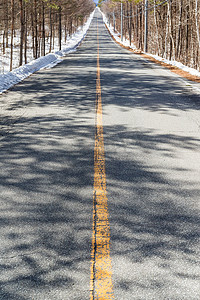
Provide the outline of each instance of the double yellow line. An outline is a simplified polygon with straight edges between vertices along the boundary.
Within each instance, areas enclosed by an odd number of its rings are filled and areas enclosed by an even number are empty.
[[[108,217],[108,210],[106,186],[105,156],[104,147],[102,116],[101,88],[100,75],[99,48],[98,19],[97,20],[97,68],[96,91],[96,128],[95,137],[94,160],[94,183],[93,206],[93,226],[92,249],[91,258],[92,256],[91,269],[91,277],[90,300],[110,300],[114,299],[112,281],[112,273],[110,253],[110,227]]]

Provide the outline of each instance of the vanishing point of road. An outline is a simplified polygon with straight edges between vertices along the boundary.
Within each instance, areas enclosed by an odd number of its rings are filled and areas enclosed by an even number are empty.
[[[103,23],[101,14],[97,9],[87,35],[77,51],[66,56],[60,64],[53,68],[40,71],[25,80],[0,97],[1,122],[0,155],[0,283],[0,300],[7,300],[166,300],[198,300],[200,293],[200,245],[199,241],[200,223],[200,96],[189,82],[184,81],[168,70],[122,48],[113,41]]]

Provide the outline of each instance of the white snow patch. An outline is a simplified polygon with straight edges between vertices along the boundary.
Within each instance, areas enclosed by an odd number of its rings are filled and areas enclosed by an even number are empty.
[[[199,71],[195,69],[184,65],[180,62],[175,61],[166,59],[161,57],[157,55],[149,54],[151,53],[145,53],[148,55],[154,58],[159,61],[161,61],[168,64],[172,65],[178,68],[191,74],[192,75],[200,77],[200,73]]]
[[[52,68],[63,60],[62,57],[74,51],[76,51],[77,46],[78,47],[85,37],[89,28],[89,27],[94,15],[94,10],[83,27],[78,29],[67,42],[66,46],[63,50],[59,51],[55,51],[51,53],[34,60],[20,67],[15,69],[12,71],[5,74],[0,74],[0,94],[4,92],[11,87],[16,84],[20,82],[31,75],[32,74],[44,68]]]

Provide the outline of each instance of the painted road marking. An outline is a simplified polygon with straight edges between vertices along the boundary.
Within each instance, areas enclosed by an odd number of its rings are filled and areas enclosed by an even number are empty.
[[[108,217],[108,210],[106,186],[105,156],[104,149],[103,129],[102,118],[101,88],[100,75],[99,48],[98,23],[98,18],[97,21],[97,68],[96,91],[96,128],[95,137],[94,160],[94,183],[93,206],[93,226],[92,249],[91,258],[92,256],[91,269],[91,277],[90,300],[114,300],[112,280],[112,271],[110,253],[110,227]]]

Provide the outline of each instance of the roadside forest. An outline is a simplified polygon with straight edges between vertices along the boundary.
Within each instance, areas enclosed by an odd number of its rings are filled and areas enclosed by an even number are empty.
[[[169,60],[175,60],[195,69],[200,70],[200,0],[167,0],[163,1],[151,0],[108,0],[106,1],[100,0],[99,5],[102,11],[106,14],[107,18],[116,31],[120,33],[123,39],[128,39],[139,49],[143,51],[158,55]]]
[[[32,54],[32,58],[37,58],[51,52],[56,47],[61,50],[63,40],[66,41],[78,28],[84,24],[90,14],[94,9],[95,6],[93,0],[0,0],[0,56],[6,55],[6,53],[9,53],[9,65],[10,72],[13,68],[13,50],[18,51],[18,66],[20,66],[28,61],[27,56],[27,50],[31,48]]]

